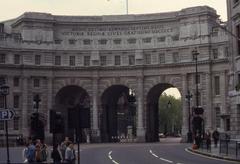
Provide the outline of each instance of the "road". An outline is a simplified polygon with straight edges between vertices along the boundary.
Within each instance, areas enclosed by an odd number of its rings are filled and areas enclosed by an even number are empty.
[[[186,144],[176,143],[159,143],[149,144],[145,143],[141,144],[131,144],[124,143],[120,144],[86,144],[81,145],[80,158],[80,163],[83,164],[229,164],[234,162],[230,162],[213,159],[208,158],[197,155],[194,155],[190,153],[185,151],[185,148],[191,145]],[[19,163],[23,161],[22,158],[22,148],[10,148],[10,161],[15,163]],[[0,148],[0,163],[6,163],[6,152],[5,148]]]

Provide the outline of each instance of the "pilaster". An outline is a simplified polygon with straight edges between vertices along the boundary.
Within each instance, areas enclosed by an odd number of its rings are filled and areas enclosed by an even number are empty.
[[[144,99],[143,84],[144,82],[143,77],[138,77],[137,82],[138,91],[137,94],[138,95],[137,98],[137,138],[138,142],[144,142],[145,140],[145,130],[143,126],[143,105]]]

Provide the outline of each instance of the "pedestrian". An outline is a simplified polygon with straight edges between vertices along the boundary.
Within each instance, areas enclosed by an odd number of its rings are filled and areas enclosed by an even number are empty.
[[[34,163],[35,161],[35,151],[36,149],[34,144],[33,143],[31,139],[29,139],[29,144],[27,148],[26,149],[25,154],[26,152],[25,157],[27,158],[27,162],[30,163]]]
[[[215,130],[214,131],[212,135],[212,137],[214,141],[215,148],[217,148],[217,146],[219,139],[219,135],[220,135],[217,129]]]
[[[75,158],[76,160],[75,156],[75,152],[73,143],[67,143],[69,144],[65,152],[65,162],[68,164],[74,164],[75,162]]]
[[[61,143],[60,148],[61,154],[63,159],[62,159],[64,162],[65,158],[65,152],[67,147],[71,141],[70,142],[69,137],[65,137],[65,140]]]
[[[205,136],[206,141],[207,151],[211,151],[211,134],[209,130],[208,130],[205,135]]]
[[[56,164],[60,164],[63,158],[62,157],[61,153],[59,149],[59,145],[57,144],[56,143],[53,147],[53,150],[51,154],[51,158],[53,159],[53,163]]]
[[[23,163],[27,163],[28,162],[27,155],[27,153],[29,144],[28,142],[25,146],[25,147],[22,152],[23,162]]]

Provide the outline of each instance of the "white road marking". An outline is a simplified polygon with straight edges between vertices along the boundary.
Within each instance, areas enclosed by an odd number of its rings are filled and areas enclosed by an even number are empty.
[[[113,160],[111,155],[112,153],[112,152],[111,150],[108,154],[109,159],[115,164],[121,164],[117,162],[118,161]]]
[[[160,160],[170,163],[172,163],[174,162],[163,158],[160,158]]]
[[[152,150],[149,150],[149,151],[151,154],[152,155],[155,157],[160,159],[161,160],[169,163],[173,163],[174,162],[160,157],[154,153],[153,154]],[[180,164],[179,162],[178,164]]]

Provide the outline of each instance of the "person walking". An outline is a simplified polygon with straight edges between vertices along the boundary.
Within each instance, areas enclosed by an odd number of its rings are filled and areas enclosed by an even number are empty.
[[[217,148],[217,146],[219,139],[219,135],[220,135],[218,131],[216,130],[218,129],[214,130],[213,135],[212,133],[212,137],[214,141],[215,148]]]
[[[30,138],[29,143],[29,144],[27,148],[26,148],[24,152],[26,154],[24,155],[26,158],[28,163],[34,163],[35,161],[35,156],[36,150],[35,146]]]
[[[212,152],[211,151],[211,134],[209,130],[208,130],[205,135],[206,142],[207,150],[208,151]]]
[[[75,156],[75,152],[73,143],[69,143],[69,144],[65,152],[65,162],[68,164],[74,164],[75,162],[76,157]]]
[[[53,164],[61,164],[62,158],[63,160],[61,153],[59,149],[59,145],[57,144],[53,146],[53,150],[51,154],[51,158],[53,159]]]

